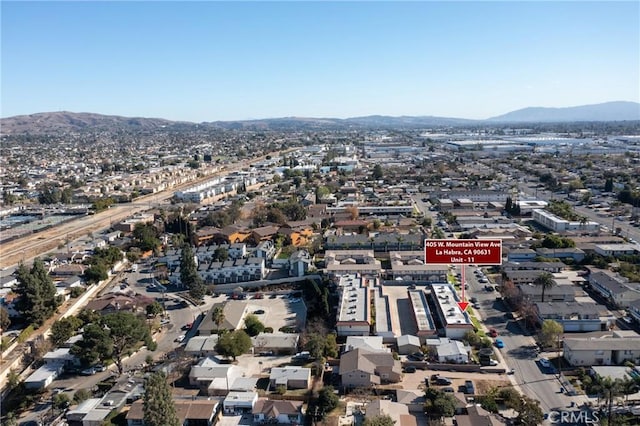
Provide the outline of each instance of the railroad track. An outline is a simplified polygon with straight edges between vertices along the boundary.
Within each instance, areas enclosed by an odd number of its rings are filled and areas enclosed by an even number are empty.
[[[62,245],[86,235],[109,227],[137,213],[145,211],[170,199],[175,191],[183,190],[191,186],[211,179],[217,176],[241,169],[254,162],[264,160],[267,155],[278,156],[281,152],[275,152],[259,157],[245,160],[229,165],[224,169],[210,174],[206,176],[157,193],[148,195],[138,198],[133,202],[114,205],[109,209],[91,216],[85,216],[53,227],[43,231],[0,244],[0,267],[4,268],[41,255]],[[282,152],[290,152],[292,148]]]

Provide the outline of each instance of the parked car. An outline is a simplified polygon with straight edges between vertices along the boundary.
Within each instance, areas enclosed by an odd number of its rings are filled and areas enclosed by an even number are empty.
[[[504,342],[500,339],[499,338],[495,340],[495,344],[497,348],[504,348]]]
[[[454,393],[455,391],[453,387],[447,386],[442,388],[441,391],[447,393]]]
[[[98,364],[93,367],[94,368],[96,372],[102,372],[106,371],[107,367],[101,364]]]
[[[539,361],[540,365],[544,368],[551,368],[551,362],[546,358],[540,358]]]
[[[464,384],[466,394],[475,394],[475,390],[473,382],[470,380],[466,380]]]
[[[496,329],[495,328],[491,328],[490,330],[489,328],[489,336],[493,338],[497,337],[498,335],[498,333]]]
[[[404,372],[407,373],[415,373],[417,371],[416,367],[412,366],[408,366],[404,367]]]
[[[407,356],[408,359],[419,361],[423,361],[425,358],[425,357],[424,353],[420,352],[416,352]]]
[[[176,337],[175,342],[176,342],[180,343],[184,341],[186,337],[185,335],[178,335],[180,336]]]
[[[476,304],[478,301],[479,300],[475,297],[471,297],[469,300],[472,304]]]
[[[81,375],[86,376],[90,376],[96,374],[96,370],[93,368],[88,368],[81,371],[80,372]]]
[[[263,314],[266,312],[262,309],[257,309],[259,310],[256,310],[252,313],[256,314],[261,315],[259,314]]]
[[[438,375],[435,381],[437,385],[451,385],[452,383],[453,382],[449,379],[450,378],[439,376]]]

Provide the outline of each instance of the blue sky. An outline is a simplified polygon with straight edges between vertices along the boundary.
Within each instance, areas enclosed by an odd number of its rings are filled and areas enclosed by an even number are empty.
[[[61,110],[194,121],[211,121],[292,116],[347,117],[370,115],[431,115],[468,118],[486,118],[529,106],[561,107],[619,100],[640,101],[640,2],[550,2],[274,2],[1,2],[1,117]]]

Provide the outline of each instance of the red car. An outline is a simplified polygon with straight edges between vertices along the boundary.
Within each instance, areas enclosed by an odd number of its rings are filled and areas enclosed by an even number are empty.
[[[489,335],[494,338],[498,336],[498,333],[496,329],[492,328],[489,331]]]

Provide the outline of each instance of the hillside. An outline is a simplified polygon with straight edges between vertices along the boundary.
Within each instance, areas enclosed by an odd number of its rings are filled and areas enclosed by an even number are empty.
[[[625,121],[640,120],[640,103],[619,101],[598,104],[559,108],[533,107],[526,108],[510,112],[506,114],[491,118],[486,121],[492,122],[569,122],[592,121]]]

